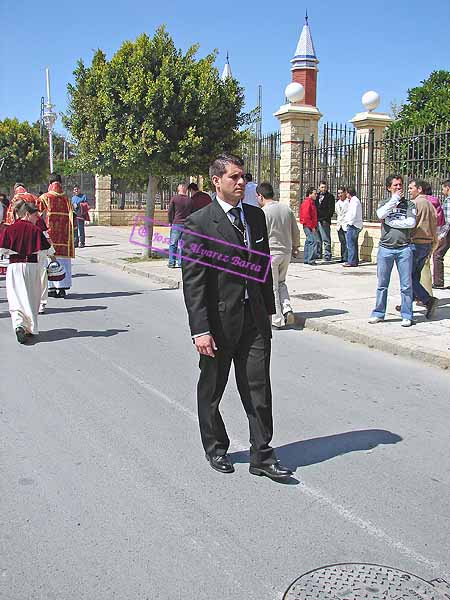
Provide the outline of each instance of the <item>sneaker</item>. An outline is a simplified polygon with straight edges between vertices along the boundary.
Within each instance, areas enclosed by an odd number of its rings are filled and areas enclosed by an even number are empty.
[[[376,324],[384,321],[384,318],[373,316],[368,321],[368,323],[372,324]]]
[[[427,308],[426,313],[425,315],[427,319],[431,319],[434,315],[438,304],[438,302],[437,298],[431,297],[426,306]]]
[[[294,311],[288,311],[284,316],[285,320],[285,324],[290,326],[295,324],[295,316],[293,312]]]
[[[46,306],[45,305],[41,305],[39,308],[38,314],[44,314],[46,309]]]
[[[175,264],[168,264],[168,266],[167,264],[168,268],[175,268]]]
[[[402,319],[401,326],[404,327],[408,327],[412,326],[412,320],[408,319]]]
[[[445,289],[444,284],[440,285],[442,284],[432,284],[432,288],[435,289]]]
[[[27,338],[25,330],[23,327],[17,327],[15,331],[17,339],[17,340],[20,344],[24,344],[25,343]]]

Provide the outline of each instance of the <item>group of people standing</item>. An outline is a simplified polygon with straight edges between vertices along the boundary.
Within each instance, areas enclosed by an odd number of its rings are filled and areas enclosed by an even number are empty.
[[[323,259],[327,262],[332,261],[331,222],[335,212],[337,216],[336,225],[341,248],[341,261],[344,267],[357,267],[359,263],[358,237],[363,227],[362,206],[354,187],[338,187],[338,198],[336,202],[334,195],[328,191],[327,182],[321,181],[318,189],[311,185],[306,191],[306,197],[300,205],[299,220],[302,225],[306,238],[304,249],[304,263],[310,265],[316,265],[316,259]]]
[[[72,283],[71,261],[74,256],[74,218],[78,220],[73,202],[68,199],[63,190],[60,175],[55,173],[50,176],[48,191],[37,197],[30,193],[22,183],[16,183],[14,187],[14,195],[8,206],[6,214],[3,212],[0,228],[0,254],[8,264],[3,269],[6,273],[6,287],[9,309],[17,338],[20,343],[25,343],[30,335],[38,335],[38,314],[43,314],[46,308],[48,297],[64,298]],[[48,280],[47,269],[50,259],[59,262],[61,277],[57,280]],[[86,208],[82,206],[79,210],[81,216],[85,215]],[[84,195],[80,203],[86,201]]]
[[[444,181],[442,185],[444,200],[442,205],[432,193],[430,184],[422,180],[412,180],[408,187],[410,199],[405,198],[403,191],[403,178],[399,175],[389,175],[386,180],[386,188],[390,195],[387,199],[381,202],[377,210],[377,215],[381,222],[381,236],[377,258],[377,271],[378,279],[376,305],[369,320],[371,324],[381,323],[385,319],[388,290],[392,269],[395,262],[399,274],[401,294],[401,304],[395,308],[401,313],[403,327],[410,327],[413,323],[413,301],[426,308],[425,315],[428,320],[434,315],[438,301],[432,294],[432,288],[440,289],[444,288],[444,257],[450,245],[450,180]],[[431,285],[430,261],[432,255],[434,266],[434,283]]]

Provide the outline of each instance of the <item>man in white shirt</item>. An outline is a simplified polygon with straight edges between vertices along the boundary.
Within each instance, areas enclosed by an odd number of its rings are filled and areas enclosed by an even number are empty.
[[[252,173],[246,173],[245,176],[246,185],[245,188],[245,194],[242,202],[258,207],[259,207],[258,199],[256,191],[257,185],[253,180]]]
[[[277,328],[295,324],[295,320],[286,283],[286,277],[291,257],[297,253],[300,241],[300,233],[294,213],[286,204],[281,204],[274,199],[274,192],[271,183],[262,182],[256,188],[259,203],[265,215],[269,241],[270,252],[272,259],[271,264],[276,313],[272,317],[272,326]]]
[[[362,212],[362,206],[360,201],[356,194],[356,189],[351,186],[347,188],[347,198],[349,201],[349,205],[343,221],[347,228],[346,233],[346,239],[348,255],[348,261],[342,266],[347,267],[357,267],[359,263],[358,240],[359,234],[363,227]]]
[[[345,216],[348,209],[349,203],[347,196],[346,189],[342,187],[338,189],[337,195],[338,199],[335,205],[335,211],[337,216],[336,227],[340,243],[341,253],[341,262],[346,263],[348,259],[346,236],[347,225],[345,221]]]

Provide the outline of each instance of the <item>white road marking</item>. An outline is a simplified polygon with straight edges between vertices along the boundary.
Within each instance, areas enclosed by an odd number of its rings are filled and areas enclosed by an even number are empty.
[[[306,495],[318,501],[321,505],[329,507],[342,518],[356,526],[371,536],[383,542],[400,553],[417,563],[426,566],[439,572],[439,577],[450,578],[450,575],[443,570],[447,568],[438,561],[432,560],[422,555],[391,536],[368,520],[362,518],[341,504],[330,498],[319,490],[306,484],[303,481],[295,488]],[[148,383],[143,379],[131,373],[120,365],[108,359],[107,364],[115,366],[114,368],[155,396],[159,398],[185,415],[193,422],[198,423],[197,414],[184,406],[163,392]],[[248,445],[245,445],[235,440],[230,439],[230,443],[236,451],[244,451],[248,450]],[[88,351],[93,353],[97,358],[101,358],[98,354],[86,348]]]

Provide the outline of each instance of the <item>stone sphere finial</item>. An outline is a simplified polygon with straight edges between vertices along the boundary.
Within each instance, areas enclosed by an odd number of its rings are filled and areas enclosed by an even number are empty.
[[[380,95],[375,91],[370,91],[365,92],[361,99],[362,104],[363,104],[367,111],[371,112],[377,108],[380,102]]]
[[[298,102],[303,99],[305,95],[305,91],[304,86],[297,82],[290,82],[285,89],[285,95],[290,102]]]

